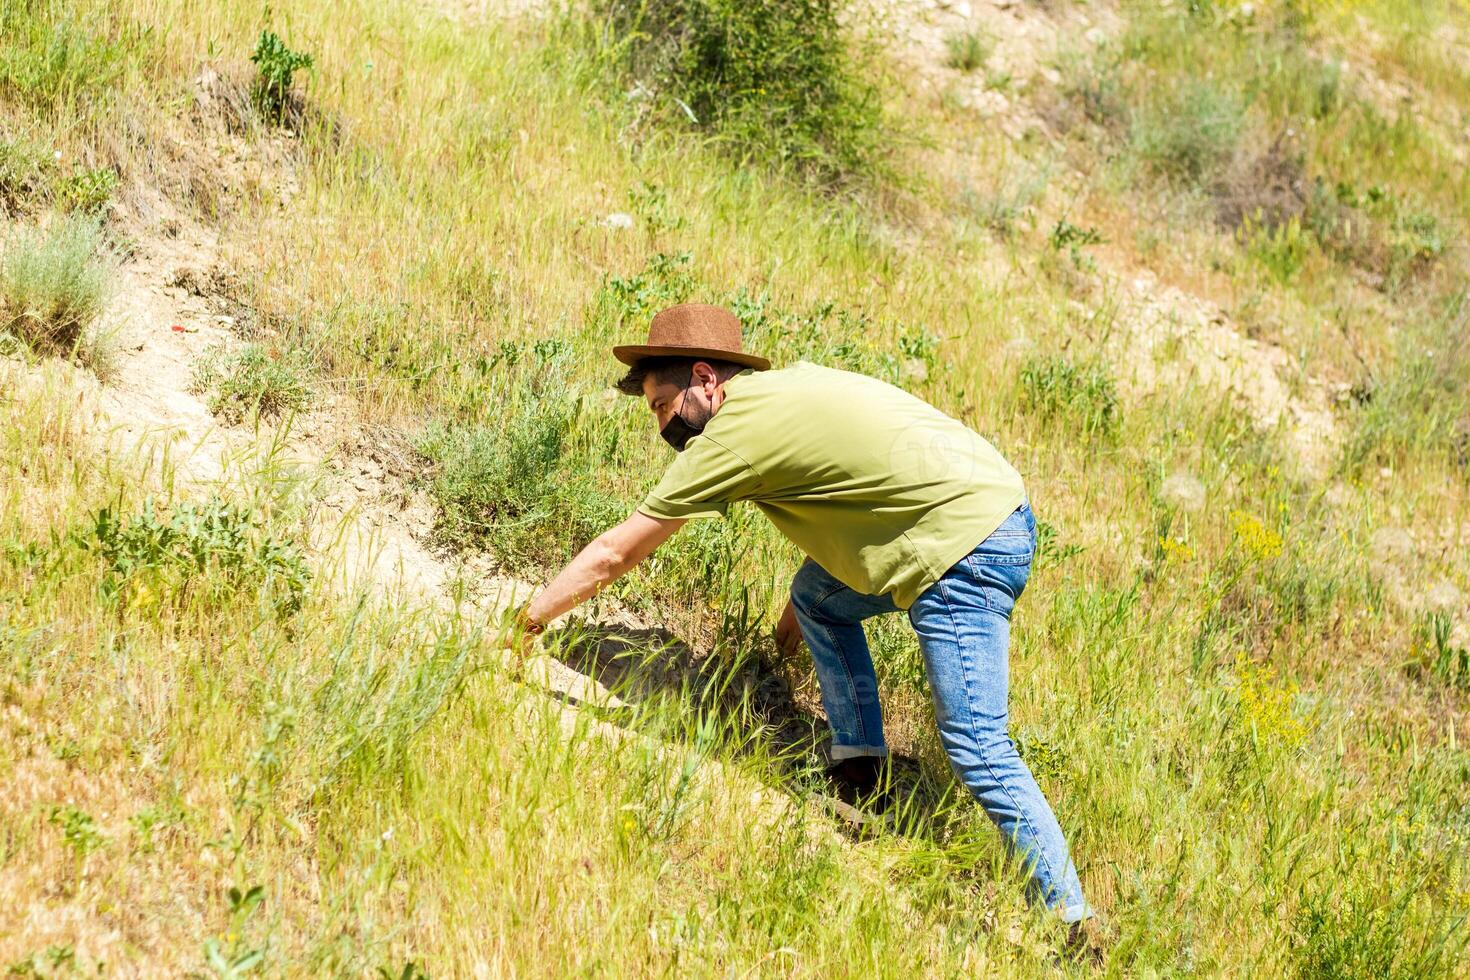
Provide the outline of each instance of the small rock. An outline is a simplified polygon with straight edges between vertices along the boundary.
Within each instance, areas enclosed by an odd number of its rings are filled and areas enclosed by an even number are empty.
[[[912,381],[919,383],[925,382],[928,377],[928,365],[920,358],[909,358],[903,364],[901,370],[901,376],[903,380]]]
[[[1206,501],[1206,488],[1197,478],[1187,472],[1176,472],[1165,480],[1160,491],[1160,496],[1165,502],[1186,512],[1197,513],[1203,509]]]
[[[602,224],[610,229],[623,230],[632,228],[635,222],[633,216],[624,212],[615,212],[610,214],[603,220]]]

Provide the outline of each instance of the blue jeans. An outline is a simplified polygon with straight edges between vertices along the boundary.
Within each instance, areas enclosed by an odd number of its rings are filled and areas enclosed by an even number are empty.
[[[956,776],[977,799],[1030,873],[1029,894],[1071,922],[1091,915],[1058,821],[1008,734],[1008,656],[1010,613],[1027,582],[1036,541],[1035,519],[1025,503],[996,530],[919,597],[907,612],[917,634],[933,696],[940,737]],[[832,759],[887,755],[875,672],[861,623],[871,617],[899,610],[888,597],[861,594],[839,582],[809,559],[796,574],[791,591],[792,603],[804,640],[811,651],[833,737]]]

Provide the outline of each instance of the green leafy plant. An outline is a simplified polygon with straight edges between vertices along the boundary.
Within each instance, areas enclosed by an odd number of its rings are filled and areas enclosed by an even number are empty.
[[[629,204],[633,213],[642,220],[650,236],[654,237],[661,233],[681,230],[687,223],[685,218],[675,213],[670,203],[666,188],[645,181],[628,192]]]
[[[1092,259],[1081,250],[1085,247],[1103,242],[1103,236],[1094,228],[1077,226],[1063,219],[1056,223],[1049,236],[1049,244],[1054,251],[1059,252],[1065,250],[1074,266],[1080,269],[1091,269],[1093,265]]]
[[[219,345],[207,349],[196,364],[193,380],[193,390],[206,394],[209,410],[228,424],[237,424],[253,412],[266,419],[304,408],[310,401],[313,389],[308,379],[310,370],[309,355],[299,348],[280,354],[259,344],[248,344],[233,352]]]
[[[101,212],[111,199],[118,182],[117,173],[108,167],[89,170],[82,170],[60,181],[57,187],[57,202],[62,210],[92,215]]]
[[[609,276],[604,282],[594,302],[595,315],[610,326],[646,318],[660,309],[686,300],[694,291],[696,283],[691,269],[693,254],[684,250],[675,254],[659,253],[654,255],[641,272],[625,277]]]
[[[273,536],[254,515],[242,508],[215,498],[202,503],[186,502],[174,506],[166,519],[157,510],[150,497],[139,511],[124,519],[105,506],[95,514],[88,544],[99,554],[106,568],[101,591],[111,601],[126,601],[131,608],[148,608],[198,592],[214,602],[242,596],[259,596],[281,617],[298,610],[312,574],[296,545]]]
[[[310,68],[313,64],[313,57],[307,53],[294,51],[287,47],[279,36],[272,31],[262,29],[250,60],[257,65],[258,72],[253,91],[253,97],[257,108],[269,122],[282,122],[289,103],[289,95],[294,75],[299,70]]]
[[[21,977],[47,977],[58,976],[64,967],[70,971],[75,970],[75,949],[69,944],[52,944],[42,951],[35,952],[29,956],[11,963],[5,969],[5,973],[10,976]]]
[[[84,857],[105,845],[107,838],[97,827],[93,818],[83,810],[71,805],[52,807],[48,814],[48,821],[61,830],[63,842],[80,857]]]
[[[1084,552],[1085,548],[1074,543],[1062,543],[1058,529],[1053,524],[1038,520],[1036,528],[1037,534],[1037,544],[1035,557],[1037,569],[1054,567]]]
[[[1262,265],[1274,279],[1283,284],[1293,282],[1306,260],[1311,248],[1311,235],[1305,231],[1299,218],[1294,216],[1285,222],[1272,226],[1261,224],[1258,218],[1248,217],[1237,232],[1237,237],[1249,255]]]
[[[250,919],[264,901],[263,886],[256,885],[243,890],[232,886],[226,896],[229,903],[230,922],[228,931],[223,940],[213,937],[205,941],[204,952],[207,965],[222,980],[234,980],[247,976],[263,963],[265,956],[264,949],[250,945],[244,937]]]
[[[44,352],[87,355],[84,339],[102,311],[107,297],[112,265],[99,224],[93,219],[78,214],[58,220],[45,229],[18,233],[8,244],[0,260],[0,330],[14,333],[31,346]]]

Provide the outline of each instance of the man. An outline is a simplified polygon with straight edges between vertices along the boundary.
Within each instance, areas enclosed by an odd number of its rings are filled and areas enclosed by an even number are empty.
[[[648,344],[614,347],[613,354],[630,369],[616,387],[625,394],[645,397],[665,440],[680,454],[633,515],[586,546],[520,613],[520,624],[532,634],[634,567],[691,518],[723,516],[730,502],[749,500],[808,556],[793,580],[789,602],[776,628],[777,640],[789,652],[803,638],[812,655],[830,728],[834,769],[859,786],[876,787],[887,751],[873,666],[861,623],[870,617],[904,610],[920,641],[942,741],[956,774],[984,808],[1029,871],[1029,894],[1074,924],[1091,916],[1058,822],[1007,733],[1009,613],[1026,585],[1035,545],[1035,526],[1018,472],[980,435],[904,391],[869,377],[803,363],[780,371],[741,348],[741,326],[734,314],[712,305],[686,304],[661,311],[652,321]]]

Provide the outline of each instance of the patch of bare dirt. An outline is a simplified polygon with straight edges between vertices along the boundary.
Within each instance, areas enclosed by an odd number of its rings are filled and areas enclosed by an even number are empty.
[[[1109,352],[1125,394],[1135,398],[1166,396],[1192,385],[1232,396],[1260,429],[1281,429],[1295,453],[1294,460],[1303,475],[1321,478],[1328,471],[1340,437],[1328,387],[1314,378],[1301,378],[1288,354],[1275,345],[1246,336],[1219,306],[1173,287],[1160,286],[1153,275],[1144,271],[1119,284],[1111,317],[1115,326],[1108,340]],[[1099,313],[1082,308],[1090,320]]]
[[[1063,50],[1098,44],[1117,33],[1121,22],[1109,6],[1040,3],[1012,0],[872,0],[871,15],[878,29],[891,40],[890,53],[905,69],[918,94],[930,92],[993,122],[1008,138],[1019,139],[1044,127],[1031,92],[1057,83],[1062,79],[1054,64]],[[950,39],[974,34],[985,56],[982,64],[968,70],[951,64]]]

